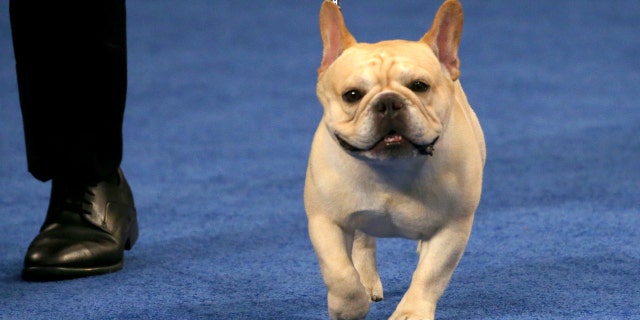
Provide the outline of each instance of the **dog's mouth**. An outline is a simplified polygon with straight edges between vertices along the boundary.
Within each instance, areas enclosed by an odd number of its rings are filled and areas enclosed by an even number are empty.
[[[357,153],[362,153],[370,151],[374,152],[379,151],[383,152],[385,151],[397,149],[410,148],[415,149],[421,155],[426,155],[433,156],[434,146],[440,137],[438,136],[431,142],[427,144],[417,144],[398,133],[392,130],[375,143],[372,147],[365,149],[358,148],[350,144],[338,135],[336,137],[341,147],[347,151]]]

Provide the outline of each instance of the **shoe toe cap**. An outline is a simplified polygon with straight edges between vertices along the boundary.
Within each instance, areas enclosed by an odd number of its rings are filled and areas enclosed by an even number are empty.
[[[109,234],[97,231],[93,234],[81,236],[77,232],[73,233],[69,233],[67,237],[62,236],[66,233],[57,233],[53,236],[47,236],[47,234],[42,234],[34,240],[25,257],[25,267],[54,267],[77,268],[88,268],[114,264],[122,260],[122,250],[113,238]]]

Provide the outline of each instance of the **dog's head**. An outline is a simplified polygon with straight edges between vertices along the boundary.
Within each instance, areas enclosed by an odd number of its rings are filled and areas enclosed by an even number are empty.
[[[462,7],[458,0],[446,0],[437,13],[431,28],[419,41],[391,40],[370,44],[357,42],[346,27],[339,7],[329,1],[323,3],[320,15],[320,26],[323,45],[323,58],[318,72],[317,95],[324,108],[324,123],[333,135],[335,140],[346,152],[363,159],[382,160],[433,155],[434,146],[445,130],[454,101],[454,82],[459,78],[459,61],[457,53],[462,30],[463,18]]]

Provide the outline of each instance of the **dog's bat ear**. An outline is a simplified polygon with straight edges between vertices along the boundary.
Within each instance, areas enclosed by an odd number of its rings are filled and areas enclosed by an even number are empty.
[[[438,11],[433,22],[431,29],[420,40],[430,46],[442,65],[448,70],[453,81],[458,80],[460,73],[459,69],[460,63],[458,55],[458,50],[462,32],[463,22],[463,11],[461,3],[457,0],[446,0]]]
[[[343,17],[339,7],[330,1],[326,0],[322,5],[320,13],[320,28],[323,45],[323,55],[321,64],[317,73],[321,73],[329,67],[342,53],[346,49],[356,43],[355,39],[348,30],[345,25]]]

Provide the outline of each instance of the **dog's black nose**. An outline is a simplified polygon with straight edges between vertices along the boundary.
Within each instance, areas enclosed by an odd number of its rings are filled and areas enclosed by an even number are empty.
[[[391,117],[400,110],[404,108],[404,103],[401,97],[394,93],[386,93],[378,97],[373,106],[374,110],[378,112],[381,115],[385,117]]]

